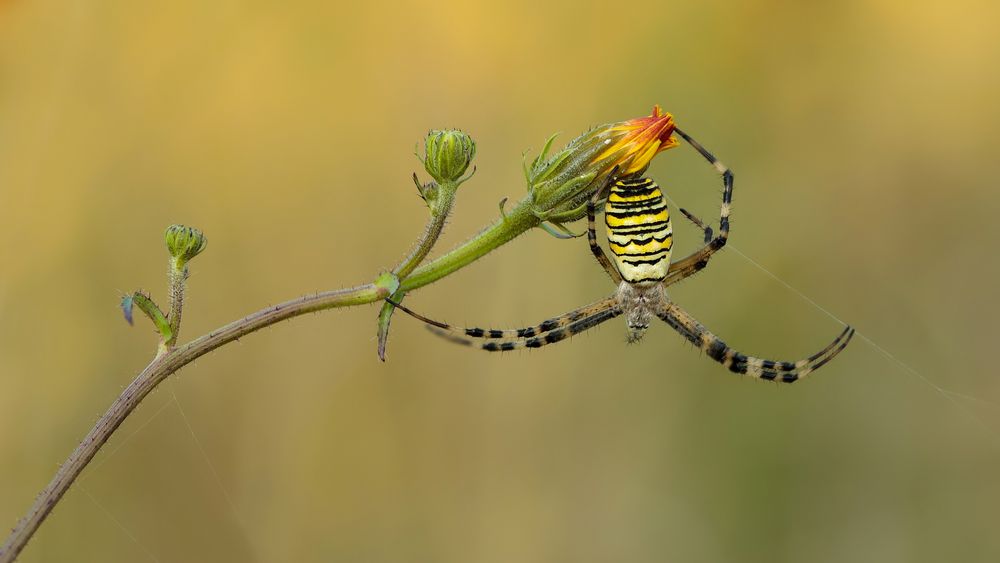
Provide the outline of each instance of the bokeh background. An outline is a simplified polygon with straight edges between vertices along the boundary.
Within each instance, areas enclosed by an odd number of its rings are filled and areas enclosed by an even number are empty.
[[[152,394],[99,455],[24,552],[22,561],[416,561],[453,562],[652,561],[1000,561],[1000,387],[997,370],[997,126],[1000,121],[1000,8],[994,1],[680,2],[581,3],[75,2],[0,2],[0,526],[13,526],[86,431],[154,352],[155,336],[143,321],[129,329],[116,306],[122,293],[143,287],[165,302],[164,226],[178,221],[205,229],[211,242],[194,264],[181,340],[298,294],[367,282],[404,255],[427,217],[410,180],[414,145],[429,128],[462,127],[478,140],[477,177],[465,185],[438,252],[454,246],[496,217],[498,200],[522,196],[521,156],[558,130],[564,141],[593,125],[643,115],[657,102],[737,172],[732,245],[865,335],[813,378],[791,387],[740,380],[703,356],[664,326],[653,327],[642,344],[628,347],[619,321],[541,351],[490,355],[439,341],[410,318],[396,316],[387,364],[375,357],[375,306],[318,313],[268,329],[201,358]],[[500,327],[534,323],[612,291],[581,239],[563,242],[537,230],[408,299],[412,307],[449,322]],[[671,294],[718,334],[746,352],[794,360],[823,346],[841,330],[837,322],[729,250]],[[677,201],[707,219],[718,216],[719,178],[689,147],[662,154],[649,171]],[[677,223],[681,250],[696,246],[697,231]],[[918,373],[888,359],[878,344]]]

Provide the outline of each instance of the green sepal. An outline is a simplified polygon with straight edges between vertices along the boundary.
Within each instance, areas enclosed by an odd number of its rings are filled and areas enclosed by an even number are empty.
[[[572,221],[580,218],[586,213],[586,202],[592,195],[591,191],[585,189],[592,184],[596,175],[593,171],[571,178],[553,189],[547,189],[544,199],[537,192],[533,193],[535,205],[534,209],[536,216],[543,220],[549,220],[554,218],[558,221]],[[583,202],[579,202],[582,196]]]
[[[418,191],[418,195],[429,205],[432,198],[437,193],[428,193],[431,186],[437,187],[433,182],[426,185],[422,184],[419,179],[415,171],[412,175],[412,179]]]
[[[562,224],[554,221],[544,222],[539,224],[539,227],[549,234],[558,239],[571,239],[578,238],[584,235],[586,233],[574,233]]]
[[[532,187],[545,181],[559,170],[562,163],[574,153],[568,149],[564,149],[553,157],[551,161],[543,162],[536,159],[536,164],[533,168],[532,173]]]
[[[541,167],[546,165],[546,159],[553,143],[559,133],[555,133],[548,137],[545,141],[540,152],[532,162],[530,173],[526,173],[526,180],[531,184],[542,180],[544,178],[538,177],[533,177]],[[550,170],[555,169],[552,166]]]
[[[560,133],[557,132],[551,135],[544,143],[537,160],[540,162],[547,158],[549,150],[550,150],[553,143]]]
[[[502,221],[507,221],[507,215],[505,210],[505,206],[509,198],[505,197],[500,200],[498,206]]]
[[[558,212],[550,212],[546,214],[545,219],[546,220],[553,223],[560,223],[574,221],[585,215],[588,204],[585,203],[577,207],[566,211]]]

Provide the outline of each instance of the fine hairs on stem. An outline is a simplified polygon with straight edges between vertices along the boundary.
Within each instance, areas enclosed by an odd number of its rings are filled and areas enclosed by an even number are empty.
[[[431,213],[428,224],[403,262],[362,285],[307,295],[265,308],[216,329],[185,344],[178,344],[189,263],[205,249],[208,239],[199,229],[175,224],[166,229],[165,240],[170,256],[168,275],[169,308],[165,313],[146,292],[137,291],[124,297],[121,304],[125,318],[131,325],[136,307],[151,321],[159,337],[157,353],[145,368],[141,370],[77,446],[0,547],[0,563],[10,563],[16,559],[52,510],[110,437],[153,389],[175,372],[205,354],[267,326],[308,313],[383,301],[390,297],[399,304],[408,292],[432,283],[464,267],[534,227],[543,227],[553,233],[548,223],[563,231],[562,224],[584,217],[584,204],[611,174],[626,176],[642,174],[656,154],[672,146],[673,118],[655,107],[653,115],[597,126],[569,142],[563,149],[549,154],[554,137],[549,138],[537,158],[523,165],[528,192],[518,203],[476,235],[453,250],[429,262],[424,263],[437,240],[454,203],[458,187],[474,175],[468,170],[476,151],[472,138],[458,130],[431,131],[426,138],[423,165],[433,181],[423,184],[414,176],[418,191]],[[383,360],[393,305],[386,302],[378,318],[378,354]]]

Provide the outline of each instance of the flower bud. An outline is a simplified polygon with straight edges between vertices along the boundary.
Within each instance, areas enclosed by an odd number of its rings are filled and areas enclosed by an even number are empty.
[[[178,268],[182,268],[186,263],[197,255],[204,249],[207,244],[207,239],[203,233],[199,230],[194,228],[181,225],[171,225],[166,229],[165,236],[166,245],[171,256],[173,257]]]
[[[476,149],[475,144],[471,137],[458,130],[434,130],[429,132],[425,140],[425,152],[424,165],[427,172],[440,184],[460,182],[475,155]]]

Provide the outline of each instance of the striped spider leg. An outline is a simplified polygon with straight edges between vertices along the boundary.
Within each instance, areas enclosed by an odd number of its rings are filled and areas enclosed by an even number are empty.
[[[641,340],[653,317],[659,318],[730,371],[759,379],[791,383],[804,377],[828,362],[845,348],[855,332],[849,326],[827,347],[807,358],[793,362],[770,360],[746,355],[731,348],[668,298],[666,287],[702,269],[710,256],[725,245],[729,228],[729,207],[732,189],[732,174],[698,143],[685,134],[677,132],[722,172],[725,186],[719,233],[713,237],[712,229],[686,211],[681,212],[703,231],[707,246],[678,262],[671,264],[673,233],[668,209],[659,186],[649,178],[635,177],[616,179],[614,170],[608,182],[588,202],[588,240],[593,254],[618,287],[611,296],[532,327],[508,330],[455,327],[423,316],[401,305],[392,303],[408,314],[428,324],[432,331],[456,343],[474,345],[488,351],[504,351],[522,348],[535,348],[557,342],[621,315],[625,316],[628,342]],[[603,198],[607,190],[604,214],[611,260],[597,243],[594,225],[597,202]]]
[[[455,343],[466,345],[476,345],[487,351],[506,351],[521,348],[536,348],[561,341],[570,336],[577,334],[622,314],[616,298],[612,296],[553,318],[531,327],[505,330],[455,327],[442,322],[433,320],[415,312],[400,304],[390,301],[394,305],[409,315],[426,323],[431,331]]]
[[[675,303],[668,300],[662,283],[638,290],[627,282],[612,296],[531,327],[505,330],[455,327],[423,316],[400,304],[394,304],[408,314],[426,323],[430,330],[452,342],[494,352],[508,351],[523,348],[536,348],[558,342],[626,313],[631,319],[629,329],[636,334],[633,341],[639,339],[648,326],[649,315],[654,314],[703,351],[711,358],[735,373],[762,380],[792,383],[803,378],[828,362],[845,348],[853,336],[855,330],[847,326],[836,339],[823,349],[807,358],[792,362],[765,359],[746,355],[731,348]]]
[[[602,267],[616,285],[621,283],[622,279],[618,270],[612,263],[605,253],[603,249],[598,243],[595,228],[595,222],[596,206],[600,200],[604,198],[607,191],[616,178],[619,169],[617,165],[609,175],[606,182],[597,190],[587,204],[588,230],[588,241],[592,253]]]
[[[680,129],[674,131],[694,148],[722,175],[723,185],[723,192],[720,216],[719,232],[713,238],[711,229],[684,209],[679,209],[683,214],[704,230],[706,234],[704,246],[688,256],[671,264],[665,283],[671,285],[684,279],[705,268],[709,260],[713,254],[724,247],[728,239],[730,228],[730,216],[734,178],[732,171],[718,160],[715,156],[696,141]]]
[[[854,334],[854,329],[848,326],[827,347],[807,358],[793,362],[768,360],[745,355],[733,349],[702,325],[692,316],[673,302],[666,302],[657,312],[657,316],[713,359],[734,373],[745,375],[758,379],[779,381],[792,384],[828,362],[847,346]]]
[[[613,265],[597,241],[595,226],[596,205],[601,200],[605,198],[605,194],[615,178],[617,166],[609,176],[608,181],[594,195],[588,202],[587,210],[588,220],[588,240],[592,253],[605,271],[616,285],[621,283],[622,279],[617,267]],[[713,231],[711,227],[706,225],[703,221],[681,207],[680,212],[690,221],[704,233],[704,243],[709,243],[713,238]]]
[[[690,221],[704,233],[703,242],[707,244],[713,239],[713,229],[702,221],[702,220],[692,214],[683,208],[678,210]]]

